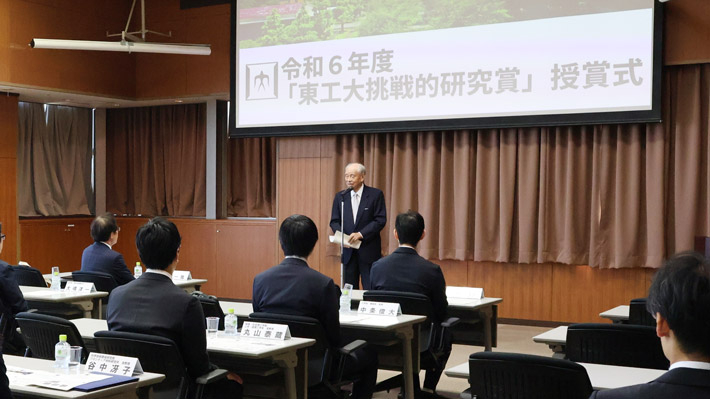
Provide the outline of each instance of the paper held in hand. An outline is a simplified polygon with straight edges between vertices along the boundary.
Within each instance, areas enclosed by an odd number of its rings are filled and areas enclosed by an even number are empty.
[[[361,246],[361,241],[359,240],[351,244],[349,243],[350,235],[346,234],[344,236],[343,246],[345,247],[357,249]],[[340,245],[343,235],[341,231],[336,231],[334,235],[330,236],[329,237],[330,242],[336,244]]]

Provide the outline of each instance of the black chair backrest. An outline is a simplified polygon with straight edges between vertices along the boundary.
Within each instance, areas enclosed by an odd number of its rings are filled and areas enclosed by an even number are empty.
[[[201,304],[205,318],[210,317],[219,317],[219,325],[217,329],[224,330],[224,314],[219,302],[219,301],[216,297],[202,293],[198,291],[194,291],[191,295],[197,297]],[[206,319],[205,321],[205,329],[206,327]]]
[[[67,335],[67,342],[73,346],[81,346],[84,348],[82,352],[82,362],[85,361],[89,353],[77,328],[74,324],[62,318],[38,313],[21,312],[16,315],[15,318],[20,328],[23,339],[31,351],[32,357],[45,359],[54,360],[55,346],[59,340],[59,335],[63,334]]]
[[[435,337],[431,334],[436,334],[438,329],[433,329],[434,314],[433,307],[429,298],[425,295],[417,293],[394,291],[380,291],[370,290],[363,293],[363,301],[399,303],[403,314],[421,315],[428,318],[421,324],[420,335],[420,351],[423,352],[429,350],[429,343],[435,341]]]
[[[144,371],[165,374],[165,379],[161,383],[152,386],[151,399],[184,398],[188,394],[191,381],[189,377],[178,347],[172,340],[158,336],[126,332],[110,331],[99,331],[94,334],[97,351],[101,353],[111,354],[138,358]]]
[[[27,286],[47,287],[47,284],[42,274],[39,270],[28,266],[20,265],[18,266],[12,266],[12,274],[14,278],[18,285]]]
[[[536,399],[584,399],[588,398],[592,391],[592,386],[586,371],[583,366],[567,360],[524,354],[496,352],[479,352],[469,356],[469,381],[471,388],[471,396],[480,399]]]
[[[567,330],[566,345],[566,354],[568,359],[577,362],[581,362],[668,370],[669,362],[663,353],[661,343],[654,328],[648,326],[613,324],[583,323],[570,325]]]
[[[111,293],[112,290],[115,289],[118,285],[115,280],[111,275],[106,273],[96,272],[75,271],[71,273],[74,281],[85,282],[89,282],[94,283],[96,290]],[[106,303],[108,301],[108,297],[104,297]]]
[[[656,326],[656,322],[652,315],[647,311],[646,306],[646,298],[638,298],[630,300],[629,317],[628,324],[637,325],[641,325],[654,327]]]
[[[315,339],[316,343],[312,346],[308,347],[308,372],[309,386],[313,386],[325,381],[329,381],[331,377],[332,350],[329,346],[325,330],[317,319],[301,316],[259,312],[251,313],[248,321],[253,322],[279,324],[285,324],[289,326],[290,333],[292,337],[310,338]]]

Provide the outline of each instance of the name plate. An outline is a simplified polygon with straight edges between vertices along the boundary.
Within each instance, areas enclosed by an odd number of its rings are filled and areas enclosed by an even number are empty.
[[[124,376],[131,376],[143,373],[143,371],[138,358],[126,357],[115,355],[92,352],[89,356],[86,363],[86,369],[89,371],[94,371]]]
[[[173,272],[172,277],[173,280],[181,281],[185,281],[193,279],[192,278],[190,271],[177,271],[177,270]]]
[[[446,286],[446,293],[447,297],[454,298],[475,299],[479,299],[479,300],[484,298],[484,293],[483,288],[466,287]]]
[[[399,303],[376,302],[365,301],[361,301],[358,308],[358,313],[361,314],[371,315],[392,316],[398,316],[402,314],[401,307]]]
[[[94,283],[88,282],[68,281],[64,289],[65,292],[78,293],[89,293],[96,292],[96,289]]]
[[[251,322],[244,322],[240,333],[240,337],[262,338],[266,339],[279,340],[291,339],[290,331],[288,325],[282,324],[261,323]]]

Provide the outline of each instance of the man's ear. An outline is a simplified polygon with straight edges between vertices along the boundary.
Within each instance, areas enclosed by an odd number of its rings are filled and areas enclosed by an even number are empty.
[[[398,232],[397,234],[396,228],[393,228],[393,230],[394,236],[397,241],[399,241]]]
[[[666,319],[658,312],[656,314],[656,331],[657,335],[659,338],[666,337],[670,336],[670,328]]]
[[[423,240],[426,235],[426,230],[424,230],[423,229],[422,234],[420,238],[420,241]]]

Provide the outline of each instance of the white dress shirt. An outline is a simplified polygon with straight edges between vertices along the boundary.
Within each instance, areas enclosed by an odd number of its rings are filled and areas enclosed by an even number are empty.
[[[351,193],[351,200],[353,216],[353,222],[356,223],[356,219],[359,206],[360,202],[362,198],[362,194],[364,190],[364,185],[361,185],[360,189],[358,191],[352,190]]]

